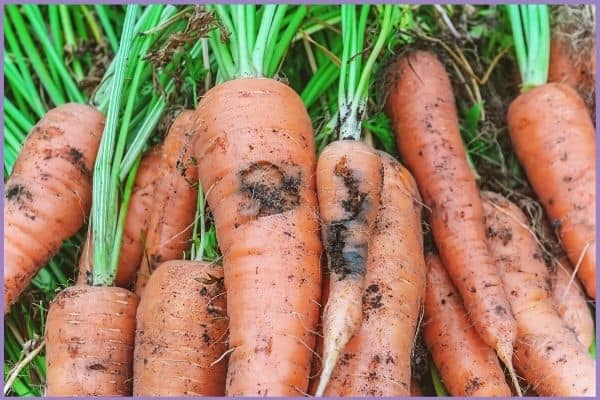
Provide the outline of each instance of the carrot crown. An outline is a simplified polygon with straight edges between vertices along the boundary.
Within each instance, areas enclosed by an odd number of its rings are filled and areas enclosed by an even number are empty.
[[[307,10],[306,6],[293,7],[288,14],[289,5],[267,5],[259,7],[255,5],[232,5],[217,4],[207,5],[207,9],[214,11],[221,26],[220,32],[214,29],[209,35],[209,43],[217,61],[218,69],[217,81],[221,82],[237,78],[250,77],[265,77],[270,78],[275,75],[294,36],[306,14]]]
[[[368,97],[368,87],[375,62],[385,43],[392,31],[394,15],[399,9],[391,5],[377,6],[376,10],[378,11],[380,24],[378,36],[365,63],[363,65],[364,40],[367,33],[368,16],[371,7],[369,5],[359,6],[359,11],[355,5],[341,4],[342,16],[341,20],[343,45],[338,92],[338,105],[339,109],[338,122],[340,139],[350,139],[359,140],[361,133],[361,124],[365,110]]]
[[[517,60],[522,81],[523,90],[527,90],[531,88],[547,83],[550,53],[550,26],[548,5],[507,5],[508,16],[510,21]]]

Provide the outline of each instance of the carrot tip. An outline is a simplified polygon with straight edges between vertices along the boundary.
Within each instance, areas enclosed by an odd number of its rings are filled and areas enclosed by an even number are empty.
[[[519,384],[517,375],[513,366],[512,359],[512,346],[508,345],[500,344],[497,349],[497,353],[498,357],[507,368],[512,381],[514,387],[517,393],[518,397],[523,397],[523,394]]]
[[[315,397],[322,397],[328,384],[340,354],[340,349],[335,349],[327,354],[324,360],[323,365],[323,370],[320,377],[319,384],[315,393]]]

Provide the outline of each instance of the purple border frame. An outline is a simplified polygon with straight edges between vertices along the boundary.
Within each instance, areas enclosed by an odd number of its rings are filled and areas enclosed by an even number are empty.
[[[214,1],[198,0],[194,1],[184,0],[172,0],[168,1],[152,0],[131,1],[99,0],[88,1],[74,0],[53,1],[45,0],[38,0],[8,1],[0,0],[1,9],[0,26],[3,32],[4,4],[24,4],[28,3],[44,5],[49,4],[109,4],[116,5],[132,3],[141,4],[172,4],[176,5],[191,4],[221,3],[226,4],[236,3],[243,4],[270,4],[274,3],[291,4],[340,4],[344,3],[373,4],[393,3],[398,4],[420,4],[424,5],[439,4],[466,4],[479,5],[502,4],[514,4],[531,3],[557,5],[568,4],[595,4],[595,1],[584,1],[568,0],[558,1],[554,0],[544,1],[517,1],[513,0],[503,1],[492,0],[488,1],[442,1],[438,0],[428,1],[397,1],[349,0],[345,1],[335,0],[282,1],[278,0],[266,1],[253,1],[247,0],[229,1]],[[600,170],[600,159],[596,157],[596,189],[599,183],[598,174]],[[3,112],[4,78],[0,82],[0,92],[2,96],[0,104]],[[596,45],[600,42],[599,20],[596,18]],[[596,100],[596,127],[600,119],[600,105]],[[596,49],[596,73],[599,69],[600,53]],[[3,166],[4,158],[4,142],[2,142],[0,160]],[[4,71],[3,52],[0,56],[0,68]],[[596,386],[599,387],[600,375],[596,368]],[[597,328],[600,312],[596,306],[596,326]],[[596,216],[600,210],[600,204],[596,199]],[[0,40],[0,46],[4,50],[4,34]],[[4,127],[4,112],[1,113],[0,121]],[[1,242],[0,251],[4,255],[4,241]],[[600,83],[596,79],[596,94],[600,87]],[[4,224],[1,225],[0,232],[4,238]],[[596,328],[596,344],[598,343],[600,336]],[[597,224],[596,229],[596,237],[599,237],[600,230]],[[3,317],[0,327],[4,333],[4,318]],[[0,187],[4,193],[4,181],[1,181]],[[596,282],[600,283],[600,276],[596,273]],[[1,357],[2,363],[4,363],[4,351]],[[596,135],[596,146],[600,140]],[[4,195],[0,201],[4,206]],[[538,397],[525,397],[533,400]],[[4,344],[4,337],[2,332],[2,344]],[[3,267],[0,274],[3,279]],[[120,397],[124,399],[129,397]]]

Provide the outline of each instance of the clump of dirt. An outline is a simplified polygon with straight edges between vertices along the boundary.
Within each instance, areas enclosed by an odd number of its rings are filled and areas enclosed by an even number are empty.
[[[114,56],[112,51],[105,42],[97,43],[98,42],[88,40],[83,42],[73,50],[67,51],[69,49],[65,49],[66,57],[65,62],[69,65],[71,64],[73,59],[80,59],[89,54],[92,56],[91,67],[84,78],[77,83],[79,87],[87,96],[91,96],[94,91],[101,82]]]
[[[238,173],[240,184],[240,190],[247,198],[247,203],[243,205],[244,209],[242,213],[246,215],[261,217],[282,213],[291,210],[299,205],[300,201],[300,191],[302,180],[300,172],[295,175],[291,175],[284,172],[284,169],[268,161],[260,161],[252,164]]]

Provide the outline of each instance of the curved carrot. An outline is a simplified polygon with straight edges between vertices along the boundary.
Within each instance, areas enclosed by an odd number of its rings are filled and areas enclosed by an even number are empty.
[[[524,168],[529,181],[550,218],[553,226],[557,227],[559,238],[573,266],[577,266],[578,276],[590,297],[595,298],[596,284],[595,164],[596,159],[594,126],[584,103],[575,90],[564,84],[550,83],[530,90],[522,94],[510,104],[507,117],[509,132],[515,152]]]
[[[287,86],[274,80],[262,78],[242,78],[229,81],[215,87],[205,94],[197,110],[197,130],[196,155],[200,180],[207,193],[207,200],[214,219],[220,248],[223,255],[225,284],[229,294],[227,306],[230,324],[230,356],[226,388],[227,395],[242,395],[281,396],[303,394],[307,389],[321,287],[320,255],[322,250],[317,219],[317,203],[314,178],[316,152],[310,120],[299,96]]]
[[[507,397],[511,396],[511,390],[505,380],[503,371],[492,348],[485,344],[471,325],[459,294],[450,280],[438,256],[430,253],[426,258],[429,271],[427,277],[427,291],[424,310],[423,337],[446,388],[452,396],[502,396]]]
[[[328,145],[322,152],[318,160],[316,173],[317,189],[322,227],[322,239],[327,254],[330,279],[329,296],[323,312],[323,370],[317,392],[317,396],[323,393],[335,366],[345,346],[353,335],[361,329],[363,314],[361,301],[365,288],[365,276],[369,242],[375,223],[379,206],[383,175],[383,169],[379,156],[375,150],[363,142],[351,140],[338,140]]]
[[[595,330],[593,318],[587,303],[587,299],[584,291],[577,279],[573,277],[574,272],[570,266],[569,261],[563,256],[550,273],[551,281],[552,294],[554,301],[558,308],[558,312],[568,328],[574,332],[580,342],[587,350],[592,344]]]
[[[140,264],[143,252],[143,241],[145,237],[154,196],[155,184],[161,171],[161,145],[156,145],[145,154],[141,161],[133,188],[125,222],[117,273],[114,285],[127,288],[133,283],[136,271]],[[77,284],[85,284],[90,281],[93,261],[91,248],[93,242],[86,237],[80,257]]]
[[[423,247],[421,227],[421,200],[412,176],[403,166],[386,153],[378,152],[383,168],[383,183],[376,221],[370,240],[362,305],[363,322],[358,331],[344,348],[325,392],[326,396],[409,396],[411,392],[411,357],[422,303],[425,293],[426,266],[423,257]]]
[[[92,171],[104,125],[104,116],[92,107],[71,103],[50,110],[31,131],[14,166],[13,172],[6,183],[4,191],[4,309],[5,315],[33,277],[60,247],[62,242],[77,232],[88,215],[91,204]]]
[[[78,285],[63,290],[51,303],[46,320],[46,361],[47,365],[46,396],[126,396],[131,394],[133,350],[135,333],[135,315],[138,304],[138,297],[126,289],[115,287],[97,287]]]
[[[486,344],[495,349],[500,359],[511,369],[512,346],[516,337],[516,324],[487,248],[483,220],[483,211],[475,179],[468,165],[463,144],[460,135],[455,102],[450,81],[444,67],[434,54],[422,51],[415,51],[403,57],[393,67],[394,83],[388,97],[386,107],[392,121],[399,150],[405,163],[414,176],[424,200],[430,211],[429,216],[434,239],[439,250],[443,264],[461,295],[466,309],[475,328]]]
[[[518,207],[501,196],[490,192],[483,192],[488,242],[506,291],[509,295],[512,310],[517,320],[518,336],[515,346],[514,363],[516,368],[540,396],[594,396],[596,392],[596,370],[595,362],[559,316],[551,296],[548,272],[536,242],[528,226],[526,217]]]
[[[138,308],[134,357],[133,396],[222,396],[225,392],[226,360],[217,362],[226,351],[227,325],[225,294],[222,279],[222,267],[197,261],[173,260],[161,264],[152,274],[146,286]]]
[[[149,276],[159,264],[165,261],[182,258],[184,252],[189,248],[197,202],[197,164],[193,154],[195,112],[190,110],[184,110],[175,120],[170,128],[162,146],[162,161],[160,165],[160,172],[154,190],[154,196],[147,229],[144,252],[138,272],[135,287],[135,293],[141,296]]]

